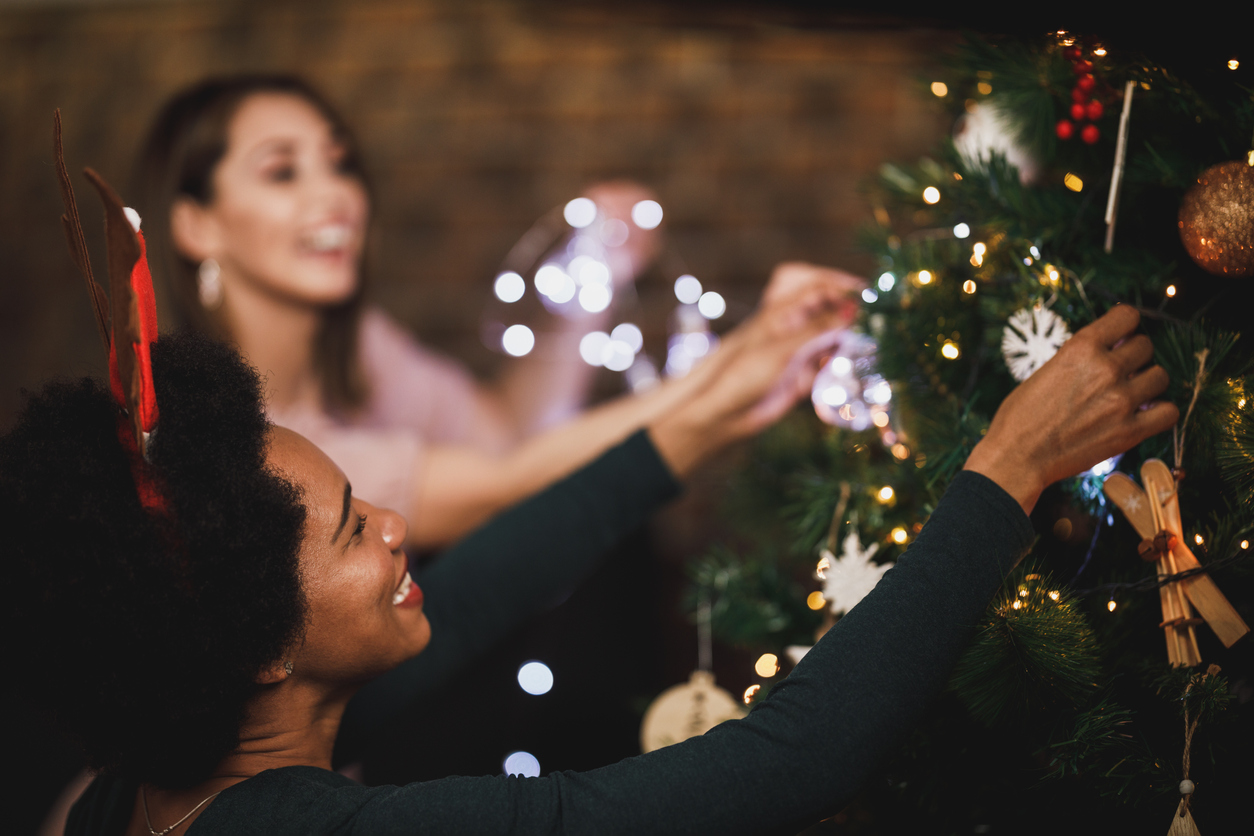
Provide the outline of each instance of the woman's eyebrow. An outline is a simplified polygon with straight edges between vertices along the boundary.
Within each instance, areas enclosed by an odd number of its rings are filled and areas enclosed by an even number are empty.
[[[346,482],[343,495],[342,515],[338,526],[331,540],[332,544],[338,541],[340,534],[344,528],[348,518],[351,505],[351,494],[352,496],[351,484]]]

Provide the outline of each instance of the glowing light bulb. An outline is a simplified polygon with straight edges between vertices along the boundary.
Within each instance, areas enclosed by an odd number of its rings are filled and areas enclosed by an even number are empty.
[[[928,186],[924,191],[922,195],[924,202],[930,205],[936,204],[941,198],[940,190],[933,186]]]
[[[831,361],[831,368],[834,373],[841,376],[848,375],[852,372],[853,366],[852,360],[848,357],[839,355]]]
[[[1021,609],[1022,605],[1021,601],[1016,599],[1013,603],[1013,609],[1017,610]]]
[[[900,443],[896,443],[891,447],[891,452],[894,457],[899,460],[904,460],[909,457],[910,452],[908,447],[904,444]]]
[[[625,322],[620,324],[614,328],[610,334],[611,339],[617,340],[624,343],[629,347],[633,354],[639,352],[643,347],[643,335],[640,329],[635,324]]]
[[[941,349],[942,356],[951,360],[958,358],[960,355],[960,350],[957,344],[951,341],[946,340]]]
[[[959,239],[964,239],[970,236],[971,231],[969,225],[965,223],[960,223],[954,226],[953,231],[954,236]]]
[[[863,290],[861,294],[863,300],[869,304],[876,302],[878,299],[878,295],[875,290],[868,287]]]
[[[1177,294],[1177,287],[1173,284],[1167,287],[1165,291],[1166,296],[1173,297]]]
[[[1074,192],[1081,192],[1084,185],[1082,179],[1073,173],[1067,173],[1064,177],[1064,186],[1068,189]]]
[[[888,292],[894,287],[896,280],[894,275],[889,272],[885,272],[877,279],[877,285],[882,292]]]
[[[972,280],[968,280],[964,281],[962,288],[965,293],[970,294],[974,294],[977,289],[976,283]]]
[[[526,286],[525,281],[518,273],[510,271],[500,274],[496,279],[494,285],[494,292],[498,299],[507,303],[517,302],[524,295]]]
[[[984,82],[979,82],[977,85],[977,89],[979,93],[983,95],[987,95],[991,94],[993,88],[990,83]]]
[[[1240,549],[1247,550],[1249,547],[1249,540],[1242,540],[1240,544]]]
[[[886,412],[875,412],[872,417],[872,423],[877,427],[882,429],[888,426],[890,422],[890,418]]]
[[[827,602],[821,591],[813,591],[807,597],[806,602],[809,609],[816,611],[823,609]]]
[[[694,304],[700,299],[703,289],[699,280],[695,277],[691,275],[685,274],[676,279],[674,286],[674,291],[677,298],[682,304]]]
[[[525,356],[534,348],[535,340],[534,334],[526,325],[516,324],[508,327],[502,335],[502,347],[509,355],[517,357]]]
[[[605,285],[597,284],[587,284],[579,292],[579,304],[585,310],[592,313],[603,311],[608,307],[612,297],[611,291]]]
[[[659,203],[653,200],[642,200],[634,205],[631,211],[632,220],[639,228],[649,230],[656,228],[661,223],[663,216],[663,210]]]
[[[1246,402],[1246,398],[1240,398],[1237,403],[1238,409],[1244,409]]]
[[[1108,611],[1112,612],[1115,611],[1117,605],[1113,598],[1108,601],[1107,607]]]
[[[579,349],[581,358],[590,365],[597,367],[602,366],[602,356],[604,348],[610,340],[610,335],[602,331],[594,331],[587,334],[581,339]]]
[[[1055,268],[1050,267],[1047,273],[1049,279],[1051,283],[1056,283],[1059,281],[1060,275],[1059,271]]]
[[[981,242],[978,242],[973,245],[973,253],[976,255],[983,256],[987,250],[987,248],[985,244]]]
[[[698,311],[707,319],[713,320],[722,316],[726,310],[726,302],[720,293],[709,291],[701,295],[697,303]]]
[[[1228,69],[1233,70],[1238,69],[1239,65],[1239,59],[1233,58],[1227,61],[1227,65]]]
[[[525,777],[539,777],[541,772],[538,759],[530,753],[523,751],[511,752],[503,761],[503,770],[505,775],[519,775]]]
[[[1093,51],[1094,56],[1103,57],[1107,55],[1107,51],[1105,47],[1097,46]]]
[[[579,197],[568,202],[564,208],[563,215],[568,224],[575,228],[584,228],[588,226],[595,220],[597,212],[596,204],[591,199],[584,197]]]
[[[930,87],[932,94],[943,99],[948,93],[948,87],[944,82],[936,81],[931,83]]]
[[[930,283],[933,279],[933,274],[927,270],[920,270],[917,275],[919,284],[926,285]]]
[[[893,541],[898,544],[904,544],[908,537],[907,531],[902,527],[899,526],[892,529],[891,536]]]
[[[758,675],[765,678],[774,676],[779,670],[778,658],[775,654],[765,653],[755,662],[754,669]]]
[[[1195,534],[1195,543],[1200,546],[1203,545],[1204,540],[1202,534]]]
[[[530,661],[521,666],[517,674],[517,680],[521,688],[527,693],[533,695],[542,695],[549,692],[553,686],[554,678],[550,668],[542,662],[536,661]]]
[[[877,495],[880,502],[886,503],[892,500],[895,494],[894,489],[890,486],[884,486],[879,490]]]
[[[1050,591],[1047,596],[1052,600],[1056,602],[1060,599],[1060,593],[1057,591]]]
[[[755,684],[750,686],[744,691],[743,698],[744,703],[747,705],[751,703],[761,687],[760,684]]]

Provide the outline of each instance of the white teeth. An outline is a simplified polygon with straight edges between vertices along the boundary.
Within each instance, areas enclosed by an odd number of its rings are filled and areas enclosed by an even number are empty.
[[[343,225],[332,225],[318,228],[307,235],[305,239],[307,246],[314,251],[322,252],[344,248],[349,242],[351,235],[349,228]]]
[[[409,593],[413,582],[410,575],[407,571],[402,581],[392,598],[393,606],[398,605],[405,600]]]

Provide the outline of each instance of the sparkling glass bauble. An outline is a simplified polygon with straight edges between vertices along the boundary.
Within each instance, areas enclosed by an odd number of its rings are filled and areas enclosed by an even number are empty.
[[[1254,275],[1254,168],[1243,161],[1230,161],[1211,167],[1199,176],[1196,184],[1187,191],[1179,208],[1178,224],[1182,242],[1195,262],[1212,274],[1236,277]]]
[[[836,353],[822,368],[816,376],[812,390],[812,400],[817,416],[826,423],[856,431],[886,427],[889,423],[889,412],[892,396],[891,385],[873,369],[877,344],[869,337],[858,334],[850,334],[843,339]]]

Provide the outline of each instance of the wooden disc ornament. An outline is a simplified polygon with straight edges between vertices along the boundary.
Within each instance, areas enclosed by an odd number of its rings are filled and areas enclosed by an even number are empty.
[[[1212,274],[1237,277],[1254,275],[1254,167],[1243,161],[1230,161],[1211,167],[1199,176],[1196,184],[1185,194],[1179,210],[1178,225],[1184,247],[1196,263]]]
[[[692,673],[688,682],[669,688],[656,698],[645,713],[641,728],[641,749],[647,753],[704,733],[726,720],[743,718],[746,713],[744,705],[727,691],[715,685],[714,675],[709,671],[697,670]]]

